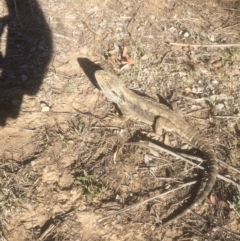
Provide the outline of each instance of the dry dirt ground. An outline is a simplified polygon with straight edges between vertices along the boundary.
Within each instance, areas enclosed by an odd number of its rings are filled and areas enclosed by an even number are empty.
[[[214,1],[140,0],[127,1],[119,0],[60,0],[0,0],[0,12],[1,53],[0,58],[0,181],[0,240],[18,241],[37,240],[72,240],[76,241],[99,240],[164,240],[195,240],[240,240],[240,101],[240,2],[223,0]],[[221,175],[205,202],[180,219],[168,226],[162,226],[161,222],[187,205],[192,200],[207,178],[206,173],[179,158],[158,150],[137,145],[140,141],[151,141],[152,137],[146,134],[152,128],[139,122],[130,120],[122,122],[110,116],[116,114],[116,107],[104,97],[94,81],[94,71],[100,67],[117,75],[128,87],[177,106],[176,110],[210,139],[219,160],[219,171]],[[187,153],[186,159],[202,155],[178,137],[166,132],[165,137],[154,142],[167,147],[180,154]],[[193,180],[200,180],[195,185],[181,189],[98,222],[100,218],[168,191]],[[122,57],[122,50],[127,47],[128,59]],[[136,145],[125,145],[134,141]]]

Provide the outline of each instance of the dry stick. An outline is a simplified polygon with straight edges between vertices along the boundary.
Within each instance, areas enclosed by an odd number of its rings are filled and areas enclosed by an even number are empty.
[[[236,172],[240,173],[240,171],[232,166],[230,165],[229,165],[221,160],[218,159],[218,162],[224,166],[226,166],[230,169],[234,170]]]
[[[174,191],[178,190],[182,188],[193,184],[197,182],[195,181],[181,185],[180,187],[179,187],[162,194],[160,194],[149,199],[145,200],[141,202],[127,207],[108,215],[96,221],[100,222],[113,216],[117,215],[144,204],[150,201],[163,196]],[[149,142],[143,142],[139,143],[127,143],[124,145],[132,145],[141,146],[149,148],[153,148],[164,152],[174,156],[192,165],[194,165],[198,167],[196,168],[205,169],[202,167],[197,165],[193,162],[171,151],[154,144]],[[240,188],[240,185],[232,180],[225,177],[219,174],[217,176],[218,178],[230,183],[231,183],[239,188]],[[197,160],[199,161],[199,157]]]
[[[182,153],[177,152],[180,156],[195,160],[195,161],[202,162],[204,161],[202,158],[194,156],[188,154]],[[218,159],[217,160],[218,162],[224,166],[226,166],[230,169],[234,170],[236,172],[240,173],[240,170],[239,170],[234,167],[230,165],[229,165],[223,161]]]
[[[71,41],[71,42],[80,43],[78,41],[74,39],[64,35],[56,33],[53,33],[53,35],[55,35],[57,37],[64,38]]]
[[[190,47],[190,46],[193,47],[239,47],[240,45],[240,44],[190,44],[174,43],[168,43],[173,46],[177,46]]]
[[[236,238],[240,238],[239,234],[238,233],[234,233],[231,231],[225,228],[221,227],[213,221],[212,224],[219,229],[220,229],[224,232],[228,233],[230,235],[235,238],[238,237]],[[191,213],[192,213],[199,218],[201,218],[203,222],[207,223],[210,221],[206,220],[206,219],[195,212],[191,210],[190,209]],[[191,226],[187,224],[188,223],[184,223],[186,224],[189,226]]]
[[[194,165],[198,168],[203,170],[205,169],[201,166],[197,165],[193,162],[185,158],[180,155],[173,152],[155,144],[148,142],[142,142],[138,143],[127,143],[124,145],[130,145],[141,146],[143,147],[156,149],[171,155],[184,161],[192,165]],[[232,180],[228,178],[221,175],[222,174],[217,174],[217,176],[218,178],[223,180],[234,185],[239,188],[240,188],[240,184],[239,184]],[[196,158],[197,161],[201,162],[202,160],[200,158]]]
[[[232,208],[236,213],[240,218],[240,214],[239,213],[233,205],[228,201],[227,201],[230,206],[230,208]]]
[[[240,23],[235,23],[235,24],[223,27],[221,27],[221,29],[225,29],[237,26],[238,25],[240,25]]]
[[[224,116],[216,115],[213,117],[217,118],[221,118],[234,119],[239,119],[240,117],[240,116]]]
[[[184,224],[188,226],[192,228],[190,229],[192,229],[196,232],[206,238],[204,239],[206,240],[210,241],[208,240],[213,241],[214,241],[212,238],[203,233],[199,230],[193,226],[188,224],[187,222]]]
[[[167,191],[168,192],[162,193],[160,194],[143,201],[139,203],[137,203],[122,209],[118,211],[112,213],[104,217],[97,220],[98,222],[102,222],[104,220],[116,215],[120,214],[129,210],[136,207],[140,207],[139,206],[149,202],[150,201],[154,200],[154,199],[162,197],[170,193],[191,185],[197,182],[195,181],[191,181],[193,182],[190,182],[183,184],[179,187],[175,189]]]

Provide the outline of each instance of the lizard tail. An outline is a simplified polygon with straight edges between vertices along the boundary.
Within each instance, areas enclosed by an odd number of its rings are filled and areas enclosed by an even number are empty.
[[[207,165],[208,179],[206,184],[200,196],[196,198],[192,204],[186,209],[181,212],[172,219],[169,220],[163,223],[164,226],[168,225],[172,221],[176,220],[184,215],[188,212],[188,209],[192,209],[194,208],[200,203],[204,201],[211,191],[215,183],[218,172],[218,167],[215,153],[213,149],[211,149],[207,140],[202,138],[199,138],[199,133],[197,133],[191,139],[191,143],[195,143],[195,147],[199,149],[205,156],[207,160]]]

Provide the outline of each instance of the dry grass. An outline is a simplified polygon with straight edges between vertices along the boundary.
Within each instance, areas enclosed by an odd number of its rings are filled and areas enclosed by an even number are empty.
[[[3,36],[0,24],[2,58],[8,53],[6,43],[10,43],[13,48],[9,55],[14,67],[0,65],[1,71],[12,70],[7,73],[10,89],[5,93],[6,85],[1,85],[1,101],[7,99],[3,104],[13,110],[20,109],[16,112],[6,112],[9,118],[1,122],[0,147],[0,168],[1,192],[0,196],[1,216],[1,240],[159,240],[238,240],[240,227],[239,222],[239,192],[234,184],[218,179],[208,200],[187,216],[168,227],[161,227],[161,221],[194,196],[200,185],[189,189],[179,190],[164,200],[156,199],[142,206],[106,220],[102,223],[97,223],[98,219],[126,207],[137,204],[193,180],[204,180],[204,172],[193,168],[183,160],[177,159],[165,153],[140,146],[124,145],[128,141],[150,140],[144,133],[151,130],[151,127],[130,121],[120,122],[107,116],[115,112],[115,106],[108,102],[91,81],[94,69],[100,66],[116,74],[128,87],[142,92],[158,100],[164,98],[167,102],[177,103],[179,109],[192,125],[198,126],[206,137],[211,139],[219,159],[228,165],[219,165],[219,173],[240,185],[239,173],[229,167],[239,170],[240,120],[240,55],[239,4],[235,1],[187,1],[183,2],[171,1],[100,1],[54,1],[38,0],[52,33],[49,36],[48,26],[41,28],[40,19],[31,15],[32,22],[28,22],[27,14],[22,14],[18,0],[12,9],[19,12],[11,28],[4,27]],[[175,150],[182,149],[194,156],[200,156],[180,139],[170,134],[164,142]],[[107,53],[119,58],[119,47],[128,46],[128,53],[135,65],[115,64]],[[51,35],[53,45],[52,53],[42,41]],[[1,17],[7,15],[6,4],[2,1],[0,5]],[[14,34],[10,42],[5,39],[10,28]],[[229,203],[229,207],[222,207],[219,202]],[[34,83],[35,88],[33,92],[28,82]],[[35,9],[33,4],[28,12],[34,13]],[[25,7],[30,1],[26,1],[20,6]],[[34,35],[28,35],[33,29]],[[44,56],[50,57],[44,62]],[[29,73],[27,66],[32,66]]]

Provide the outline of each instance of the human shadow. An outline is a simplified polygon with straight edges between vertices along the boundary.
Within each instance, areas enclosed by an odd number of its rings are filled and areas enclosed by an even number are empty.
[[[7,118],[17,118],[19,114],[24,94],[32,96],[37,93],[41,85],[52,55],[53,48],[51,31],[47,23],[41,8],[36,0],[23,0],[19,1],[11,0],[5,0],[8,11],[8,15],[0,18],[0,42],[1,44],[5,43],[6,49],[0,49],[0,51],[5,51],[5,53],[0,53],[0,126],[5,126]],[[6,31],[7,34],[6,39],[2,37]]]

